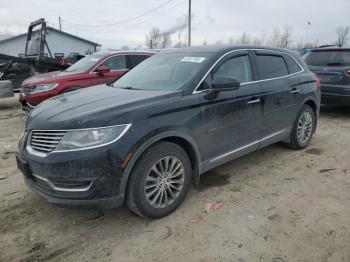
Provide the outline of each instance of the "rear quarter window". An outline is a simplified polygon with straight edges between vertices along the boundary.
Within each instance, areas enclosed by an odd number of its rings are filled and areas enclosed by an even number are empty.
[[[298,72],[302,71],[301,67],[299,66],[293,58],[288,55],[285,55],[285,61],[287,65],[289,73],[292,74],[298,73]]]
[[[278,55],[262,54],[257,54],[256,59],[256,61],[259,77],[261,80],[274,78],[281,77],[288,75],[288,71],[287,66],[284,60],[283,56]]]

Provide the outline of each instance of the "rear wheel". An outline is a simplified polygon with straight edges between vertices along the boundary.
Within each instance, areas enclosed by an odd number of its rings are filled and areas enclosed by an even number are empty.
[[[298,114],[297,118],[294,124],[290,139],[290,146],[295,149],[301,149],[306,148],[309,144],[312,138],[315,128],[316,121],[315,114],[313,110],[310,106],[306,105],[304,105]]]
[[[130,176],[127,190],[126,203],[129,209],[141,216],[149,218],[160,218],[165,216],[177,209],[184,199],[188,190],[191,179],[191,166],[190,161],[185,151],[179,146],[173,143],[167,142],[160,142],[153,146],[144,153],[137,162]]]

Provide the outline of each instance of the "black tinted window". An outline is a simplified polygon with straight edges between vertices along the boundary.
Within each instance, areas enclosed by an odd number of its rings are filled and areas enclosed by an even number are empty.
[[[278,55],[262,55],[258,54],[256,59],[258,71],[259,73],[260,79],[267,79],[285,76],[288,75],[288,72],[286,64],[284,61],[283,57]]]
[[[288,67],[289,73],[292,74],[296,73],[301,71],[301,70],[300,66],[296,63],[294,59],[288,55],[285,55],[285,60]]]
[[[242,55],[244,56],[235,57],[228,60],[222,64],[214,74],[213,77],[214,78],[218,76],[228,76],[236,78],[239,82],[244,83],[252,81],[252,73],[251,69],[250,62],[248,55]]]
[[[131,69],[149,57],[148,55],[129,55],[128,58],[129,64],[128,68]]]
[[[111,70],[118,70],[125,69],[127,68],[126,63],[126,59],[125,55],[117,55],[119,56],[115,56],[108,59],[104,62],[103,61],[102,66],[106,66],[107,67]]]
[[[315,66],[350,66],[350,50],[316,50],[309,53],[306,58],[305,61],[308,65]]]

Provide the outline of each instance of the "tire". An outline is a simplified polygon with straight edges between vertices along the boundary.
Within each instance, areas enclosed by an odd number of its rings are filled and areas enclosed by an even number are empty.
[[[299,112],[296,119],[290,136],[290,141],[289,146],[292,148],[297,150],[306,148],[309,144],[311,140],[315,130],[316,125],[316,121],[315,114],[313,110],[310,106],[306,105],[305,104]],[[305,134],[305,136],[302,135]]]
[[[137,161],[130,175],[127,188],[126,197],[126,205],[131,211],[143,217],[155,219],[163,217],[168,215],[177,209],[184,199],[189,188],[192,174],[191,164],[187,154],[181,147],[176,144],[169,142],[159,142],[147,150]],[[161,172],[162,168],[169,172]],[[174,173],[172,178],[169,177]],[[153,190],[156,192],[152,194]]]

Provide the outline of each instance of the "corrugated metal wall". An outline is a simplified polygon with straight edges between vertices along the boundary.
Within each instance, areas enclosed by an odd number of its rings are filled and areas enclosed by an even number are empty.
[[[62,53],[66,56],[72,53],[77,53],[84,54],[89,51],[95,52],[96,46],[90,43],[74,38],[68,36],[54,31],[48,31],[46,37],[52,56],[55,53]],[[19,54],[24,54],[26,41],[26,36],[21,36],[21,37],[10,40],[0,44],[0,53],[15,56],[19,56]],[[47,50],[44,52],[48,53]]]

